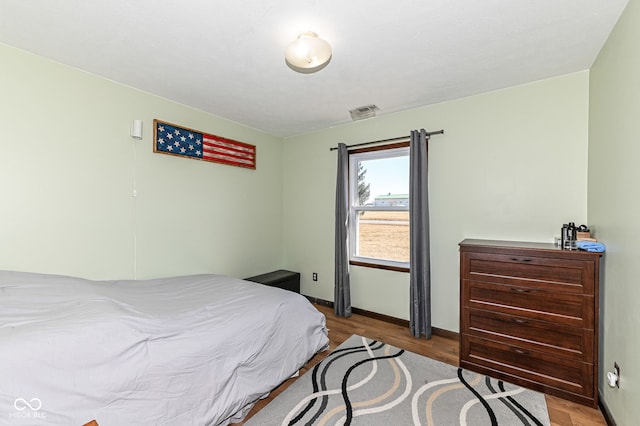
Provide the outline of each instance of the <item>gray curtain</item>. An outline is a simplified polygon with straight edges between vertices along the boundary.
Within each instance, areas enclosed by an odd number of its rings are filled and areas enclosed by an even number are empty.
[[[412,335],[418,338],[424,335],[426,339],[431,339],[431,315],[430,270],[429,223],[428,180],[428,139],[425,129],[411,131],[410,146],[410,247],[410,327]]]
[[[338,143],[338,157],[336,187],[335,220],[335,278],[334,301],[334,311],[336,315],[344,317],[351,316],[350,284],[349,273],[348,219],[349,215],[348,174],[349,170],[348,153],[345,143]]]

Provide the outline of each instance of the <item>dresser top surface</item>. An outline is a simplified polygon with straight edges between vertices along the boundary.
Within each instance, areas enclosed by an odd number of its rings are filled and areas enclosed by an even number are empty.
[[[524,252],[535,252],[539,254],[547,254],[552,256],[573,257],[600,257],[603,253],[590,252],[579,250],[571,250],[563,249],[552,243],[536,242],[510,241],[475,239],[465,239],[459,243],[461,251],[471,251],[498,252],[508,250],[516,250]]]

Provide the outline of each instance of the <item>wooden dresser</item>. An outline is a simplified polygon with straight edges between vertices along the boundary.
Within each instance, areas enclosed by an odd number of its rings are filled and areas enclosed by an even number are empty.
[[[536,390],[594,407],[597,407],[599,287],[600,263],[601,254],[574,250],[563,250],[552,244],[477,240],[464,240],[460,245],[460,367],[481,373]]]

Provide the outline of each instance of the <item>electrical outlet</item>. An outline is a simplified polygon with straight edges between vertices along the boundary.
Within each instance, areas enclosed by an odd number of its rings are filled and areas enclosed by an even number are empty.
[[[618,389],[620,386],[620,369],[619,365],[615,362],[614,363],[614,373],[617,377],[616,386]]]
[[[318,275],[315,271],[314,273],[313,271],[312,276],[313,281],[318,281]]]

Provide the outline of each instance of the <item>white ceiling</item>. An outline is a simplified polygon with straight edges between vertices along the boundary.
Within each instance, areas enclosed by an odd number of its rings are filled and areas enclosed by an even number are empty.
[[[1,42],[249,126],[277,136],[287,137],[350,122],[349,109],[373,103],[381,107],[378,116],[590,68],[628,0],[230,0],[0,0],[0,38]],[[315,74],[298,74],[286,66],[283,55],[286,45],[302,32],[312,30],[333,45],[333,58],[327,67]]]

